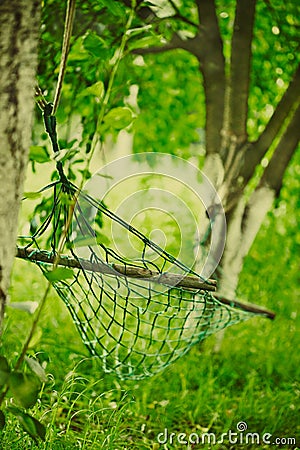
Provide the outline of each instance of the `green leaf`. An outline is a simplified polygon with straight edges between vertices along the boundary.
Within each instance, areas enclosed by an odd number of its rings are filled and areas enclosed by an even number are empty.
[[[32,374],[25,374],[16,370],[15,372],[12,372],[9,378],[9,385],[14,398],[16,402],[25,408],[30,408],[34,406],[37,400],[39,392],[40,392],[41,384],[37,377]]]
[[[107,0],[101,0],[101,3],[108,8],[109,12],[115,16],[124,17],[124,10],[121,5],[121,4],[115,1]]]
[[[3,430],[5,426],[6,420],[5,421],[5,416],[2,410],[0,410],[0,430]]]
[[[58,267],[53,270],[49,272],[45,273],[45,277],[50,281],[53,282],[60,281],[72,278],[74,274],[72,270],[68,268],[60,267]]]
[[[45,163],[50,161],[50,158],[48,152],[46,148],[41,146],[31,146],[30,149],[29,153],[29,157],[30,161],[34,161],[40,163]]]
[[[127,107],[117,107],[112,109],[108,112],[104,118],[104,125],[101,125],[100,129],[103,131],[103,130],[107,129],[120,130],[125,128],[131,124],[133,120],[133,114],[131,110]]]
[[[76,149],[63,149],[58,152],[60,153],[55,154],[53,158],[57,161],[59,161],[64,162],[73,158],[78,152],[78,150]]]
[[[34,349],[37,345],[42,337],[43,333],[42,334],[42,329],[39,327],[37,327],[30,341],[29,348],[30,349]]]
[[[41,197],[42,196],[42,192],[25,192],[24,195],[27,199],[36,199]]]
[[[0,356],[0,387],[4,386],[7,382],[10,374],[10,368],[8,362],[6,358],[2,356]]]
[[[71,196],[70,198],[70,194],[68,193],[61,192],[60,194],[60,198],[61,204],[65,206],[69,206],[73,204],[74,200]]]
[[[134,40],[128,42],[128,47],[130,51],[136,49],[149,48],[147,47],[157,46],[161,45],[161,37],[152,35],[153,36],[146,36],[140,39]]]
[[[104,96],[105,91],[104,84],[102,81],[99,81],[97,82],[83,90],[80,94],[82,96],[89,95],[93,95],[100,99],[101,101]]]
[[[74,144],[78,142],[77,139],[73,139],[69,141],[64,139],[59,139],[59,147],[62,148],[69,149],[74,147]]]
[[[33,417],[27,414],[26,415],[27,418],[32,420],[35,426],[37,435],[43,441],[45,441],[46,433],[46,427],[39,421]]]
[[[109,245],[110,243],[109,239],[103,234],[99,232],[97,232],[96,240],[98,244],[102,244]]]
[[[40,380],[40,381],[44,383],[47,382],[47,377],[44,369],[36,359],[25,356],[25,360],[29,367],[32,371]]]
[[[9,405],[7,409],[16,417],[23,428],[35,441],[39,438],[44,441],[45,441],[46,431],[46,429],[44,425],[36,419],[23,411],[20,409],[12,405]]]
[[[8,304],[8,306],[14,309],[20,310],[26,312],[30,314],[34,314],[38,306],[38,302],[34,301],[26,301],[22,302],[12,302]]]
[[[100,54],[103,49],[103,48],[107,47],[107,46],[104,40],[97,35],[96,33],[92,32],[88,34],[88,36],[84,39],[83,44],[84,48],[90,53],[94,56],[99,57]]]
[[[74,240],[74,246],[76,247],[80,247],[95,246],[97,242],[95,237],[93,237],[87,236],[89,237],[84,236],[80,236]]]

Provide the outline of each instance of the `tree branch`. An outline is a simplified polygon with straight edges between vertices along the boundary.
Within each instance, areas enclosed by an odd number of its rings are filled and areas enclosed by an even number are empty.
[[[277,197],[279,195],[282,185],[283,175],[298,145],[300,138],[300,106],[299,104],[289,125],[280,140],[275,150],[271,159],[262,176],[258,187],[263,186],[267,186],[274,190]]]
[[[235,136],[237,143],[245,142],[247,138],[247,125],[248,103],[249,87],[251,56],[251,44],[252,42],[256,0],[240,0],[236,2],[236,11],[231,46],[230,78],[229,85],[229,132]]]
[[[248,202],[244,210],[241,224],[242,236],[241,243],[238,250],[240,258],[243,258],[248,252],[252,244],[267,213],[271,208],[275,198],[279,194],[282,184],[283,175],[289,162],[297,147],[300,136],[299,126],[300,120],[300,104],[290,123],[277,146],[269,164],[266,168],[256,188],[252,193]]]
[[[58,265],[70,268],[74,268],[103,274],[130,278],[141,279],[147,281],[166,285],[170,287],[181,287],[191,289],[201,289],[211,291],[216,291],[216,281],[210,279],[205,282],[199,277],[193,276],[176,274],[167,272],[163,273],[156,272],[142,267],[136,267],[117,264],[108,264],[100,262],[93,262],[80,258],[76,259],[61,255],[55,258],[54,256],[48,253],[31,248],[21,248],[17,247],[16,257],[38,263],[38,262],[51,265],[56,260]]]
[[[188,19],[184,16],[181,13],[179,9],[173,0],[168,0],[175,12],[175,15],[172,17],[178,19],[183,22],[194,27],[198,29],[199,25]]]
[[[152,54],[162,53],[168,51],[176,49],[181,49],[186,50],[190,52],[192,52],[193,46],[194,48],[193,42],[197,38],[192,38],[185,40],[181,39],[181,37],[176,33],[174,33],[171,40],[165,44],[161,46],[155,46],[146,48],[136,49],[133,50],[132,53],[141,55]]]
[[[244,178],[243,186],[245,186],[253,175],[255,168],[269,148],[280,130],[285,120],[288,116],[294,104],[299,101],[300,95],[300,63],[288,87],[277,106],[265,129],[262,133],[258,140],[251,145],[245,156],[244,164],[240,175]]]
[[[160,53],[172,50],[179,49],[184,50],[190,53],[195,56],[198,60],[204,52],[204,47],[205,41],[202,39],[200,34],[197,34],[194,38],[183,39],[176,33],[174,33],[171,40],[167,43],[161,46],[156,46],[147,48],[135,49],[131,53],[141,54],[140,55]]]
[[[206,103],[206,153],[219,153],[221,145],[221,131],[223,127],[225,99],[225,62],[223,52],[223,44],[220,33],[216,12],[215,5],[213,0],[196,0],[198,11],[200,25],[199,30],[199,37],[198,41],[201,41],[201,47],[195,55],[198,59],[200,64],[200,68],[203,74]]]
[[[278,105],[265,129],[262,133],[259,139],[255,142],[256,151],[260,153],[262,157],[266,148],[267,150],[278,133],[284,121],[287,117],[291,110],[294,103],[299,100],[300,94],[300,64],[299,64],[291,81],[287,89],[281,99]]]
[[[169,43],[162,46],[155,46],[146,48],[136,49],[132,50],[131,53],[139,55],[156,54],[162,53],[180,48],[180,47],[173,45],[170,43]]]
[[[220,295],[215,293],[214,296],[221,302],[232,307],[240,308],[245,311],[260,315],[266,316],[268,318],[272,320],[274,320],[276,315],[274,312],[264,308],[258,305],[250,303],[241,302],[237,300],[232,300]]]
[[[161,20],[150,7],[146,6],[145,5],[143,0],[137,0],[136,7],[136,13],[143,21],[147,23],[151,23],[158,20]],[[173,0],[168,0],[175,13],[175,14],[169,17],[171,19],[177,19],[185,23],[198,29],[198,24],[190,20],[181,14],[179,9]],[[121,0],[123,4],[128,7],[132,7],[132,0]]]
[[[153,19],[157,18],[157,17],[154,12],[150,7],[146,6],[143,5],[145,1],[141,0],[137,0],[135,9],[137,14],[144,22],[149,23],[153,21]],[[130,8],[132,8],[132,0],[121,0],[122,3],[126,6]]]
[[[202,282],[201,279],[194,276],[182,276],[178,274],[168,273],[157,273],[144,268],[124,266],[116,264],[110,265],[103,263],[93,263],[87,260],[81,259],[77,259],[64,256],[56,257],[57,265],[91,271],[109,275],[133,278],[141,279],[146,281],[164,284],[171,287],[182,287],[188,289],[197,289],[211,291],[216,291],[216,281],[208,278],[207,282]],[[214,293],[215,297],[223,304],[238,308],[248,312],[269,317],[270,319],[274,319],[275,315],[273,312],[251,303],[245,303],[235,300],[230,300]],[[16,257],[29,260],[33,262],[42,262],[46,264],[53,264],[55,258],[48,253],[28,248],[21,248],[17,247]]]

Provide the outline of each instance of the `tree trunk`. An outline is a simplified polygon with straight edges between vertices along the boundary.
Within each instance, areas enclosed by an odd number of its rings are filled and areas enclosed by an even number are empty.
[[[196,236],[197,244],[208,238],[207,233],[213,226],[222,246],[224,228],[223,221],[218,221],[219,214],[226,214],[227,232],[225,249],[221,261],[219,247],[215,245],[216,252],[209,248],[208,267],[216,267],[220,261],[218,273],[219,279],[218,290],[223,297],[234,298],[244,259],[249,251],[267,213],[271,208],[275,197],[279,195],[284,173],[297,147],[300,135],[299,127],[300,115],[299,109],[300,89],[300,65],[296,68],[287,88],[265,128],[256,141],[250,141],[247,129],[248,105],[254,30],[257,0],[240,0],[236,2],[234,22],[230,50],[230,62],[224,60],[224,43],[221,34],[215,0],[194,0],[198,13],[199,25],[193,24],[197,34],[190,38],[182,38],[178,32],[173,34],[170,40],[161,46],[134,50],[138,54],[159,53],[180,48],[194,55],[199,60],[199,68],[202,73],[205,95],[206,123],[205,127],[206,155],[203,171],[215,188],[225,211],[215,208],[214,198],[207,209],[215,213],[210,225],[204,211],[199,211],[198,224],[203,236]],[[244,193],[266,153],[277,143],[278,143],[260,181],[254,190],[249,200],[245,199]],[[203,260],[196,244],[195,249],[195,270],[201,272]],[[173,6],[179,22],[187,23],[187,18],[180,12],[180,8]],[[150,20],[154,13],[149,7],[145,12]],[[215,276],[206,271],[205,276]]]
[[[230,298],[234,296],[237,287],[239,276],[243,266],[243,262],[251,247],[266,215],[271,208],[274,200],[280,193],[284,173],[294,153],[297,148],[300,136],[299,124],[300,120],[300,106],[298,105],[293,113],[289,124],[280,139],[268,164],[264,171],[260,180],[247,203],[242,195],[234,207],[227,215],[227,239],[225,249],[221,263],[221,272],[220,287],[223,295]]]
[[[17,232],[18,216],[29,147],[31,138],[31,130],[34,102],[34,93],[35,75],[37,64],[37,49],[40,18],[40,2],[36,0],[1,0],[0,5],[0,143],[0,246],[0,334],[2,330],[5,308],[11,270],[15,252],[15,243]]]

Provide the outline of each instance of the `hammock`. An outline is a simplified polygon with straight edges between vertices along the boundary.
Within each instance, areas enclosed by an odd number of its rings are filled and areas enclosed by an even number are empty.
[[[57,162],[59,179],[42,189],[45,199],[35,208],[34,227],[30,236],[19,236],[16,256],[35,263],[51,283],[68,309],[84,343],[91,355],[100,358],[105,372],[112,372],[122,379],[130,378],[139,379],[155,374],[186,353],[194,345],[213,333],[256,315],[274,318],[273,313],[260,307],[217,297],[215,280],[204,279],[110,210],[102,202],[81,191],[67,179],[63,171],[62,162]],[[101,225],[105,222],[113,224],[115,232],[134,242],[137,255],[132,259],[122,256],[113,241],[101,234]],[[59,152],[54,121],[49,104],[44,108],[45,125],[51,139],[54,151]],[[65,241],[63,252],[57,251],[63,234]],[[51,206],[46,215],[42,210],[46,204]],[[92,216],[97,218],[92,225],[90,220]],[[70,212],[73,220],[70,225]]]

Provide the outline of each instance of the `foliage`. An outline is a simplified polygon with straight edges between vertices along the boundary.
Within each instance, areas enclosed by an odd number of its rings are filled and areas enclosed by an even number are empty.
[[[253,53],[251,84],[249,100],[249,112],[250,114],[248,124],[252,139],[257,138],[259,133],[264,129],[274,110],[284,92],[299,61],[298,57],[299,51],[299,34],[295,19],[299,14],[299,5],[295,1],[287,2],[284,6],[281,2],[275,1],[273,2],[258,2],[257,18],[254,30]]]
[[[24,317],[16,310],[10,312],[18,337],[14,340],[11,333],[6,337],[6,352],[11,358],[0,357],[0,379],[3,395],[8,392],[13,401],[0,416],[0,427],[8,430],[2,437],[2,448],[25,448],[28,442],[17,427],[17,437],[12,437],[16,419],[31,438],[46,440],[45,448],[121,448],[124,442],[131,448],[156,448],[155,437],[163,425],[187,431],[212,429],[221,432],[246,416],[260,433],[265,430],[282,435],[294,434],[297,427],[294,414],[297,407],[294,401],[299,392],[299,386],[291,381],[299,376],[298,365],[291,367],[286,348],[292,349],[292,331],[296,326],[294,299],[284,302],[275,287],[281,274],[275,271],[272,278],[260,259],[261,251],[269,252],[275,262],[278,258],[278,236],[269,239],[272,227],[288,239],[283,261],[290,266],[290,289],[297,289],[293,277],[297,276],[294,260],[296,253],[291,237],[295,224],[285,219],[290,194],[285,189],[274,213],[269,216],[270,227],[262,230],[261,238],[246,263],[246,269],[250,273],[271,278],[263,292],[261,283],[246,273],[240,289],[245,293],[260,296],[266,301],[271,294],[270,307],[281,306],[286,320],[274,330],[262,325],[249,325],[244,333],[240,330],[230,332],[220,355],[211,355],[211,340],[204,348],[204,359],[199,363],[198,349],[163,375],[161,380],[154,379],[137,386],[128,384],[124,386],[135,398],[133,405],[119,388],[113,390],[114,379],[96,379],[96,362],[88,360],[73,370],[74,361],[81,358],[84,351],[74,335],[71,323],[56,319],[51,308],[31,341],[31,357],[26,359],[26,366],[16,370],[17,353],[15,345],[21,350]],[[61,153],[59,157],[70,180],[84,181],[90,177],[90,159],[109,138],[116,140],[121,130],[134,132],[134,152],[161,151],[189,158],[203,159],[205,117],[203,80],[199,70],[199,61],[186,51],[178,49],[168,53],[140,54],[139,50],[169,44],[175,32],[187,38],[194,36],[198,19],[193,1],[171,2],[144,2],[143,7],[156,10],[158,19],[149,24],[136,13],[127,31],[129,11],[124,2],[85,0],[78,7],[62,98],[57,114]],[[248,128],[251,140],[255,140],[264,128],[287,86],[297,64],[299,4],[295,1],[282,1],[259,2],[254,33]],[[65,7],[63,2],[48,0],[44,3],[41,33],[38,80],[48,101],[53,98],[60,59]],[[33,132],[33,142],[29,157],[33,171],[49,173],[49,178],[56,179],[55,162],[38,111]],[[224,43],[224,56],[228,64],[235,2],[217,1],[219,23]],[[32,193],[27,196],[37,201],[30,223],[32,233],[37,227],[41,216],[51,210],[53,198]],[[14,287],[14,295],[21,309],[30,311],[32,305],[21,306],[22,300],[32,297],[31,275],[28,291],[24,297],[24,287]],[[50,280],[67,279],[70,274],[67,269],[55,269],[49,275]],[[294,164],[285,183],[297,189],[290,180],[299,174],[299,164]],[[262,358],[268,349],[264,342],[269,337],[273,354],[266,360]],[[40,351],[44,347],[53,353],[53,362],[41,361],[48,352]],[[272,407],[274,396],[281,409],[282,421]],[[45,366],[55,374],[51,384],[45,373]],[[43,413],[39,401],[41,389],[47,412]],[[251,332],[250,347],[245,361],[244,350]],[[57,365],[57,361],[67,361],[62,371]],[[55,332],[62,345],[59,349],[54,340]],[[289,333],[283,340],[284,328],[289,323]],[[66,378],[63,371],[69,365],[71,372]],[[50,433],[46,436],[43,420]],[[67,330],[64,337],[58,327]],[[228,349],[236,351],[233,357]],[[99,216],[99,229],[103,225]],[[38,358],[32,358],[38,350]],[[69,348],[72,341],[77,344]]]
[[[109,100],[105,106],[105,122],[97,127],[98,117],[114,66],[129,9],[120,1],[109,6],[107,2],[83,1],[77,11],[75,26],[62,97],[57,116],[61,131],[60,135],[65,137],[61,147],[74,149],[69,161],[69,174],[73,180],[83,171],[81,165],[90,152],[94,136],[98,130],[101,143],[111,134],[116,138],[120,130],[125,128],[134,132],[133,150],[137,152],[150,151],[161,151],[181,156],[188,159],[194,156],[201,159],[204,153],[204,130],[205,116],[203,82],[197,59],[187,51],[181,50],[160,53],[139,54],[139,50],[168,44],[174,32],[189,38],[195,35],[198,18],[194,2],[177,2],[177,8],[170,2],[147,2],[140,4],[127,37],[126,53],[118,68],[113,88]],[[275,1],[258,2],[252,50],[252,61],[248,127],[250,140],[255,140],[265,127],[289,82],[298,62],[298,26],[299,4],[293,0],[285,3]],[[64,6],[54,0],[48,0],[43,8],[43,22],[40,49],[39,83],[49,98],[53,97],[58,69],[64,17]],[[224,44],[224,55],[228,65],[230,57],[230,42],[233,26],[235,2],[216,2],[219,24]],[[159,18],[148,24],[140,16],[139,12],[142,7],[154,9]],[[41,132],[34,128],[34,141],[37,147],[40,143]],[[114,115],[122,110],[122,118],[116,124]],[[76,125],[76,140],[73,139]]]
[[[12,370],[7,360],[4,356],[0,356],[0,387],[4,394],[4,396],[9,389],[14,403],[10,403],[6,408],[7,411],[16,417],[22,427],[36,442],[40,439],[45,440],[46,430],[44,425],[34,417],[27,413],[27,410],[32,408],[36,403],[41,390],[42,382],[45,382],[46,378],[45,372],[36,359],[27,357],[26,360],[29,372],[17,370]],[[6,424],[6,417],[2,409],[0,411],[0,429],[3,430]],[[1,399],[3,402],[3,393]]]
[[[299,169],[299,158],[295,158],[286,178],[287,187],[283,189],[277,209],[269,215],[246,261],[240,285],[240,296],[264,304],[278,313],[274,324],[259,318],[228,329],[220,353],[213,353],[214,337],[209,338],[201,348],[197,347],[160,375],[140,382],[117,382],[114,377],[103,374],[96,360],[87,358],[84,348],[64,307],[55,296],[51,296],[40,324],[40,335],[30,352],[36,356],[48,374],[42,397],[42,406],[39,402],[33,410],[36,416],[47,428],[46,445],[38,448],[51,450],[72,449],[156,449],[157,435],[167,427],[169,432],[202,433],[206,431],[213,432],[218,436],[231,429],[235,432],[237,422],[243,420],[248,422],[248,432],[271,433],[273,437],[300,437],[299,420],[299,356],[297,352],[299,337],[296,331],[299,327],[298,301],[299,291],[297,256],[299,249],[299,235],[294,235],[294,221],[299,219],[299,185],[295,176]],[[16,263],[12,293],[12,301],[35,298],[44,288],[45,282],[37,271],[25,262],[20,261]],[[27,331],[21,323],[25,313],[14,309],[8,309],[10,329],[5,338],[7,353],[17,353]],[[29,441],[18,427],[15,435],[16,425],[12,415],[7,416],[6,433],[1,436],[1,448],[18,450],[29,449]],[[255,450],[257,444],[249,445],[244,448]],[[183,448],[175,443],[171,448]],[[283,253],[282,242],[283,238],[285,244]],[[268,254],[268,265],[264,262]],[[209,449],[208,444],[200,448]]]

